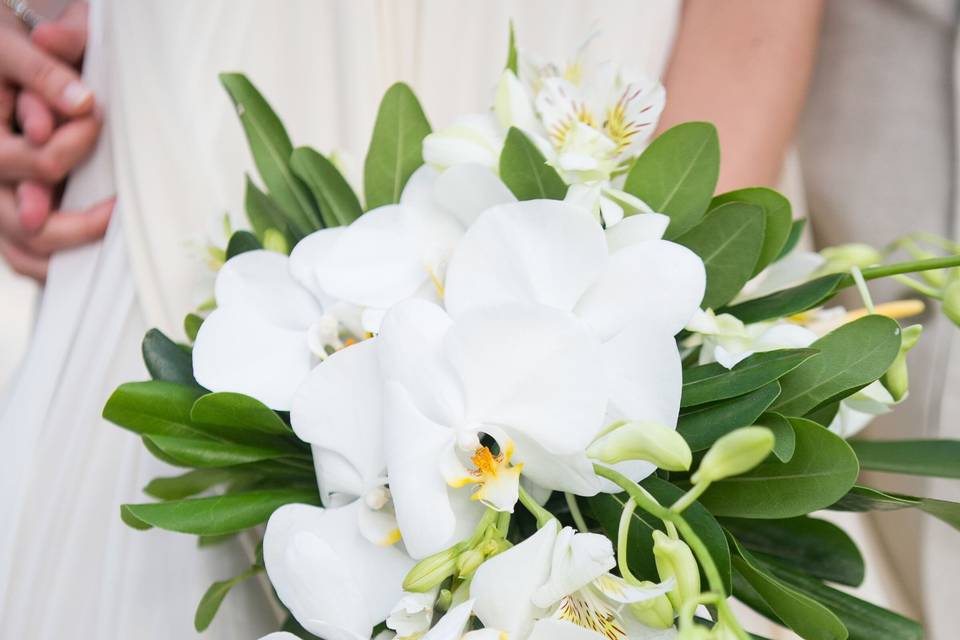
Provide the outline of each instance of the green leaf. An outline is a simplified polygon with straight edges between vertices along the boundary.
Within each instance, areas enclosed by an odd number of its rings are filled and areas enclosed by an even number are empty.
[[[862,469],[904,474],[960,479],[960,440],[904,440],[882,441],[853,440],[849,442],[857,455]]]
[[[215,582],[210,586],[201,599],[196,610],[194,621],[195,629],[199,632],[203,632],[209,627],[225,597],[233,587],[262,571],[259,567],[250,567],[252,568],[239,575],[227,580]]]
[[[760,388],[738,397],[698,406],[685,410],[679,416],[677,430],[693,451],[706,449],[722,436],[738,428],[754,424],[757,419],[774,401],[780,393],[779,384],[775,381]]]
[[[807,640],[845,640],[848,636],[847,629],[834,613],[808,596],[792,588],[772,575],[767,567],[757,560],[732,537],[728,536],[730,544],[735,553],[732,559],[735,571],[748,583],[777,619]]]
[[[128,505],[121,505],[120,512],[121,520],[128,526],[137,530],[148,530],[152,528],[152,525],[137,518],[130,509]]]
[[[881,315],[869,315],[843,325],[811,344],[819,353],[780,379],[782,393],[774,404],[774,410],[787,415],[802,415],[849,395],[880,378],[893,362],[899,352],[901,339],[899,326],[896,321]]]
[[[752,354],[730,369],[718,363],[713,363],[692,367],[683,371],[683,381],[681,407],[687,407],[737,396],[750,392],[778,379],[817,353],[815,349],[783,349]]]
[[[299,147],[293,151],[291,158],[291,166],[296,175],[302,179],[310,189],[320,207],[320,213],[325,227],[345,226],[357,219],[363,212],[360,202],[347,181],[333,163],[317,151],[308,147]]]
[[[818,581],[795,571],[772,564],[767,567],[777,578],[797,591],[810,597],[833,611],[848,630],[850,640],[921,640],[923,636],[923,627],[915,621],[838,590],[825,585]]]
[[[546,158],[524,133],[515,127],[510,127],[499,160],[499,170],[501,179],[519,200],[547,199],[562,200],[567,193],[567,186],[554,168],[547,164]]]
[[[808,517],[800,517],[780,520],[754,520],[734,518],[725,518],[721,522],[737,539],[741,544],[753,552],[774,557],[778,562],[818,578],[851,586],[858,586],[863,582],[865,570],[863,558],[854,542],[842,529],[827,521]]]
[[[289,223],[282,208],[269,196],[261,191],[248,175],[246,178],[244,204],[247,217],[258,239],[262,243],[268,229],[274,229],[284,235],[290,246],[294,246],[304,235],[297,232]]]
[[[794,454],[796,445],[796,435],[792,425],[786,417],[780,414],[772,412],[768,412],[760,416],[755,422],[756,425],[768,427],[774,434],[775,438],[774,447],[772,453],[782,462],[789,462]]]
[[[701,307],[714,309],[721,307],[736,296],[753,274],[763,245],[765,224],[763,210],[758,206],[731,201],[707,213],[701,222],[675,240],[689,248],[702,258],[706,271],[706,290]]]
[[[174,342],[157,329],[151,329],[145,334],[141,347],[143,359],[150,376],[155,380],[165,381],[194,386],[199,386],[196,382],[193,375],[192,358],[190,351]]]
[[[684,511],[684,517],[703,542],[718,567],[727,594],[731,589],[730,553],[723,531],[713,516],[700,503],[696,502]],[[636,576],[659,581],[652,551],[652,533],[655,528],[663,531],[664,524],[658,519],[638,509],[634,511],[630,530],[628,563]],[[610,539],[616,544],[620,517],[628,498],[627,494],[614,494],[600,493],[593,497],[580,499],[588,503],[595,519],[601,524]],[[639,484],[663,505],[671,505],[685,493],[671,483],[651,475]]]
[[[271,198],[282,208],[289,223],[302,237],[321,227],[320,220],[308,190],[291,171],[289,161],[293,146],[282,123],[269,104],[249,80],[241,73],[222,73],[219,77],[235,106],[245,132],[255,164]]]
[[[144,489],[145,493],[153,497],[163,500],[173,500],[185,498],[205,491],[219,484],[225,483],[234,477],[234,473],[228,470],[212,468],[208,469],[196,469],[180,475],[171,477],[158,477],[150,481]]]
[[[835,294],[839,285],[844,278],[844,274],[829,274],[790,288],[723,308],[719,312],[731,314],[747,324],[792,315],[821,305]]]
[[[712,124],[704,122],[690,122],[675,126],[657,137],[637,159],[627,176],[624,189],[643,200],[655,211],[668,215],[671,219],[666,238],[675,238],[696,225],[706,211],[714,192],[719,174],[720,150],[716,129]]]
[[[916,508],[943,521],[956,529],[960,530],[960,503],[901,494],[887,493],[868,487],[858,485],[854,487],[834,504],[828,507],[833,510],[862,512],[867,511],[881,511],[896,510],[906,508]]]
[[[254,234],[248,231],[240,230],[233,233],[230,238],[226,250],[226,259],[228,260],[236,256],[246,252],[259,250],[263,249],[263,246]]]
[[[185,334],[191,343],[195,342],[196,337],[205,318],[193,313],[185,315],[183,326],[184,325]],[[191,378],[192,376],[192,363],[191,365]]]
[[[423,164],[422,151],[422,139],[431,132],[431,128],[417,99],[410,87],[402,83],[396,83],[388,89],[380,105],[374,130],[364,167],[364,184],[367,210],[385,205],[398,203],[403,188],[413,172]]]
[[[128,512],[139,521],[162,529],[195,535],[221,535],[239,531],[264,523],[275,510],[284,504],[297,503],[319,505],[319,497],[316,490],[300,489],[275,489],[277,490],[255,491],[219,496],[154,503],[125,505]]]
[[[779,254],[776,257],[774,261],[778,261],[790,254],[799,242],[806,224],[806,219],[797,219],[792,222],[787,239]]]
[[[760,207],[763,212],[765,221],[763,245],[752,275],[756,275],[777,258],[788,240],[792,226],[792,212],[790,202],[781,194],[771,189],[760,187],[742,189],[718,195],[711,202],[710,208],[714,209],[724,204],[732,202],[740,202],[754,205]]]
[[[796,437],[795,452],[788,463],[781,463],[772,457],[747,473],[715,482],[699,500],[717,516],[769,519],[789,518],[803,515],[834,504],[854,485],[859,471],[856,456],[844,440],[816,423],[798,418],[790,418]]]
[[[159,435],[143,435],[144,439],[167,456],[187,466],[203,468],[229,466],[278,458],[295,454],[296,450],[282,444],[271,446],[263,444],[255,446],[197,438],[188,438]]]
[[[252,430],[277,435],[290,435],[292,431],[277,413],[256,399],[242,394],[230,392],[208,393],[197,399],[192,408],[190,416],[194,422],[239,429]]]
[[[518,53],[516,45],[514,26],[512,20],[509,22],[509,29],[508,52],[505,67],[505,69],[514,73],[515,75],[518,74]]]
[[[205,393],[204,389],[163,381],[124,383],[108,399],[103,411],[104,418],[122,427],[142,435],[159,435],[181,437],[195,437],[204,434],[193,425],[190,419],[190,411],[196,399]]]

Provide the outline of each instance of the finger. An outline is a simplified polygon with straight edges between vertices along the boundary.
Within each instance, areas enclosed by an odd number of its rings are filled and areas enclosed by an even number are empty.
[[[0,236],[0,254],[8,264],[14,272],[33,279],[40,283],[44,282],[48,273],[49,258],[35,255]]]
[[[96,142],[101,125],[100,116],[94,115],[68,121],[55,129],[49,141],[41,147],[36,147],[20,136],[0,136],[0,181],[17,182],[24,180],[37,180],[51,184],[61,181],[65,175],[89,154]]]
[[[36,255],[47,256],[57,251],[83,245],[101,239],[105,233],[113,210],[114,198],[110,198],[92,206],[85,211],[71,212],[61,212],[50,216],[40,233],[22,242],[21,246]]]
[[[15,109],[16,93],[13,88],[4,84],[0,80],[0,132],[6,131],[10,131],[10,125],[13,119]]]
[[[17,209],[14,196],[13,188],[5,185],[0,185],[0,237],[7,237],[13,239],[21,237],[21,231],[17,215]]]
[[[6,78],[23,87],[34,91],[63,115],[71,117],[89,113],[93,107],[94,101],[92,92],[81,81],[76,71],[67,64],[46,53],[24,36],[17,34],[10,34],[0,40],[0,78]]]
[[[42,23],[35,28],[31,34],[32,41],[49,53],[73,65],[79,64],[85,50],[87,35],[88,6],[86,2],[75,2],[68,6],[61,17],[55,21]]]
[[[22,91],[17,97],[17,105],[16,116],[22,130],[30,142],[35,145],[43,145],[50,137],[54,128],[54,115],[49,106],[36,94],[30,91]]]
[[[31,235],[40,231],[50,214],[52,203],[52,188],[47,185],[33,181],[24,181],[16,189],[17,217],[21,228],[25,235]]]

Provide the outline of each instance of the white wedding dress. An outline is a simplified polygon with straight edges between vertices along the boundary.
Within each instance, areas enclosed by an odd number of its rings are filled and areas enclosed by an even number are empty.
[[[605,2],[473,0],[469,2],[372,0],[257,2],[248,0],[136,2],[118,0],[93,3],[89,44],[84,73],[106,110],[106,129],[91,160],[71,176],[65,198],[66,208],[80,207],[116,192],[118,204],[104,242],[54,257],[33,340],[21,368],[0,405],[0,638],[39,640],[120,639],[154,640],[193,637],[193,608],[211,582],[236,575],[250,563],[249,550],[234,542],[200,550],[192,537],[160,531],[136,532],[120,523],[119,504],[147,500],[140,490],[154,475],[174,473],[149,456],[138,438],[101,420],[100,411],[110,392],[122,382],[147,378],[138,345],[147,328],[156,326],[181,339],[180,319],[212,291],[202,258],[208,229],[216,228],[224,212],[242,219],[243,174],[253,169],[239,123],[217,81],[218,71],[243,70],[260,87],[283,118],[295,142],[344,153],[350,167],[360,166],[382,92],[397,79],[412,83],[434,125],[447,125],[456,114],[474,112],[487,105],[506,54],[508,18],[513,18],[521,45],[551,59],[564,60],[595,30],[602,33],[592,44],[595,53],[657,75],[663,67],[678,17],[678,0]],[[232,591],[206,637],[232,640],[255,638],[277,627],[278,612],[268,604],[267,586],[254,580]]]

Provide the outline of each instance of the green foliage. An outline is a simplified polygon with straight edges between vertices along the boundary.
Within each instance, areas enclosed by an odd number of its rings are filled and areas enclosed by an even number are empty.
[[[691,122],[675,126],[657,137],[637,159],[627,176],[624,189],[644,201],[655,211],[668,215],[671,219],[666,238],[676,238],[697,224],[707,209],[713,196],[719,173],[720,152],[718,136],[714,125],[704,122]]]
[[[691,367],[683,371],[683,380],[681,408],[734,397],[750,392],[780,378],[816,354],[816,349],[781,349],[772,351],[756,353],[746,358],[730,369],[718,363],[712,363]]]
[[[867,511],[886,511],[907,508],[916,508],[943,521],[956,529],[960,530],[960,503],[901,494],[887,493],[866,486],[855,486],[830,507],[834,510],[862,512]]]
[[[196,469],[177,476],[156,478],[150,481],[144,489],[145,494],[163,500],[176,500],[192,496],[207,490],[217,485],[225,483],[235,476],[229,470],[223,469],[207,468],[209,469]]]
[[[509,28],[508,50],[505,69],[517,74],[518,72],[518,53],[516,45],[515,32],[513,23],[511,20]]]
[[[228,260],[236,256],[246,252],[260,250],[264,247],[254,234],[244,230],[234,231],[229,240],[226,250],[226,259]]]
[[[799,242],[806,224],[806,219],[797,219],[792,222],[787,238],[781,250],[774,260],[774,262],[781,260],[792,252]]]
[[[202,468],[231,466],[264,460],[280,458],[298,454],[297,450],[281,440],[255,444],[247,444],[202,438],[190,438],[160,435],[143,435],[144,438],[151,447],[162,452],[166,458],[177,462],[178,466]]]
[[[511,127],[507,135],[499,160],[499,170],[501,179],[519,200],[546,199],[563,200],[567,191],[567,186],[554,168],[547,164],[546,158],[527,136],[517,128]]]
[[[262,567],[254,566],[246,571],[230,579],[216,582],[210,586],[201,599],[196,611],[194,621],[195,629],[199,632],[205,631],[209,627],[226,596],[234,586],[263,571]]]
[[[859,459],[861,468],[868,470],[914,475],[960,479],[960,440],[911,440],[877,441],[855,440],[849,442]]]
[[[152,379],[199,387],[193,376],[192,358],[190,349],[182,346],[174,342],[157,329],[151,329],[146,334],[142,342],[141,348],[143,359]]]
[[[844,274],[830,274],[786,289],[720,309],[721,313],[729,313],[745,323],[752,323],[784,317],[799,313],[821,305],[834,296],[845,278]]]
[[[763,209],[758,206],[737,202],[730,202],[710,211],[698,224],[675,240],[691,249],[702,258],[706,271],[706,289],[702,304],[704,308],[716,309],[733,299],[752,276],[763,246],[765,222]]]
[[[699,499],[714,515],[746,518],[779,519],[800,516],[831,505],[844,496],[855,483],[859,470],[855,454],[844,440],[815,423],[799,418],[790,418],[796,437],[795,451],[789,462],[783,463],[773,457],[747,473],[715,482]]]
[[[191,419],[196,422],[238,429],[254,430],[259,432],[283,436],[291,434],[290,428],[277,413],[256,399],[238,393],[228,392],[219,392],[205,395],[196,400],[191,409]]]
[[[247,218],[258,240],[263,244],[268,230],[273,229],[282,234],[286,240],[289,246],[294,246],[304,235],[293,225],[288,220],[282,208],[269,196],[259,189],[250,178],[246,175],[244,205]]]
[[[320,153],[308,147],[300,147],[293,151],[290,161],[293,171],[308,186],[320,208],[320,214],[325,227],[345,226],[357,219],[363,212],[360,202],[347,181],[333,163]]]
[[[156,381],[127,383],[117,388],[107,401],[103,411],[104,418],[122,427],[142,435],[162,435],[178,437],[193,437],[204,434],[196,428],[190,418],[190,411],[194,401],[206,392],[202,388],[157,380]]]
[[[403,188],[413,172],[423,164],[422,151],[422,141],[432,130],[414,93],[406,84],[396,83],[388,89],[380,105],[364,168],[364,187],[367,210],[398,202]]]
[[[202,316],[192,313],[185,315],[183,324],[185,335],[191,343],[195,342],[199,330],[204,320]]]
[[[755,422],[757,425],[766,427],[774,433],[775,439],[773,454],[782,462],[789,462],[794,454],[796,446],[796,435],[792,425],[787,417],[774,412],[768,412],[760,416]]]
[[[776,260],[786,246],[792,230],[792,211],[790,203],[783,195],[771,189],[760,187],[755,187],[728,192],[714,197],[710,205],[712,210],[729,202],[742,202],[760,207],[763,212],[765,221],[764,238],[760,254],[752,275],[756,275],[768,265]]]
[[[752,425],[770,406],[780,393],[779,383],[774,381],[743,395],[728,399],[700,405],[683,410],[679,416],[677,430],[686,440],[692,451],[697,451],[705,449],[712,445],[716,440],[738,428]]]

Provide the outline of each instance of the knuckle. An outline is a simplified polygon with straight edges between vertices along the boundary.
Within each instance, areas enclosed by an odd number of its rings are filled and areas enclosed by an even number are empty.
[[[50,183],[58,183],[65,177],[67,170],[61,158],[54,154],[50,153],[45,153],[38,156],[35,161],[35,171],[42,181]]]
[[[36,56],[32,63],[28,75],[34,84],[39,87],[50,87],[52,83],[56,80],[57,70],[56,64],[51,60],[44,56]]]

